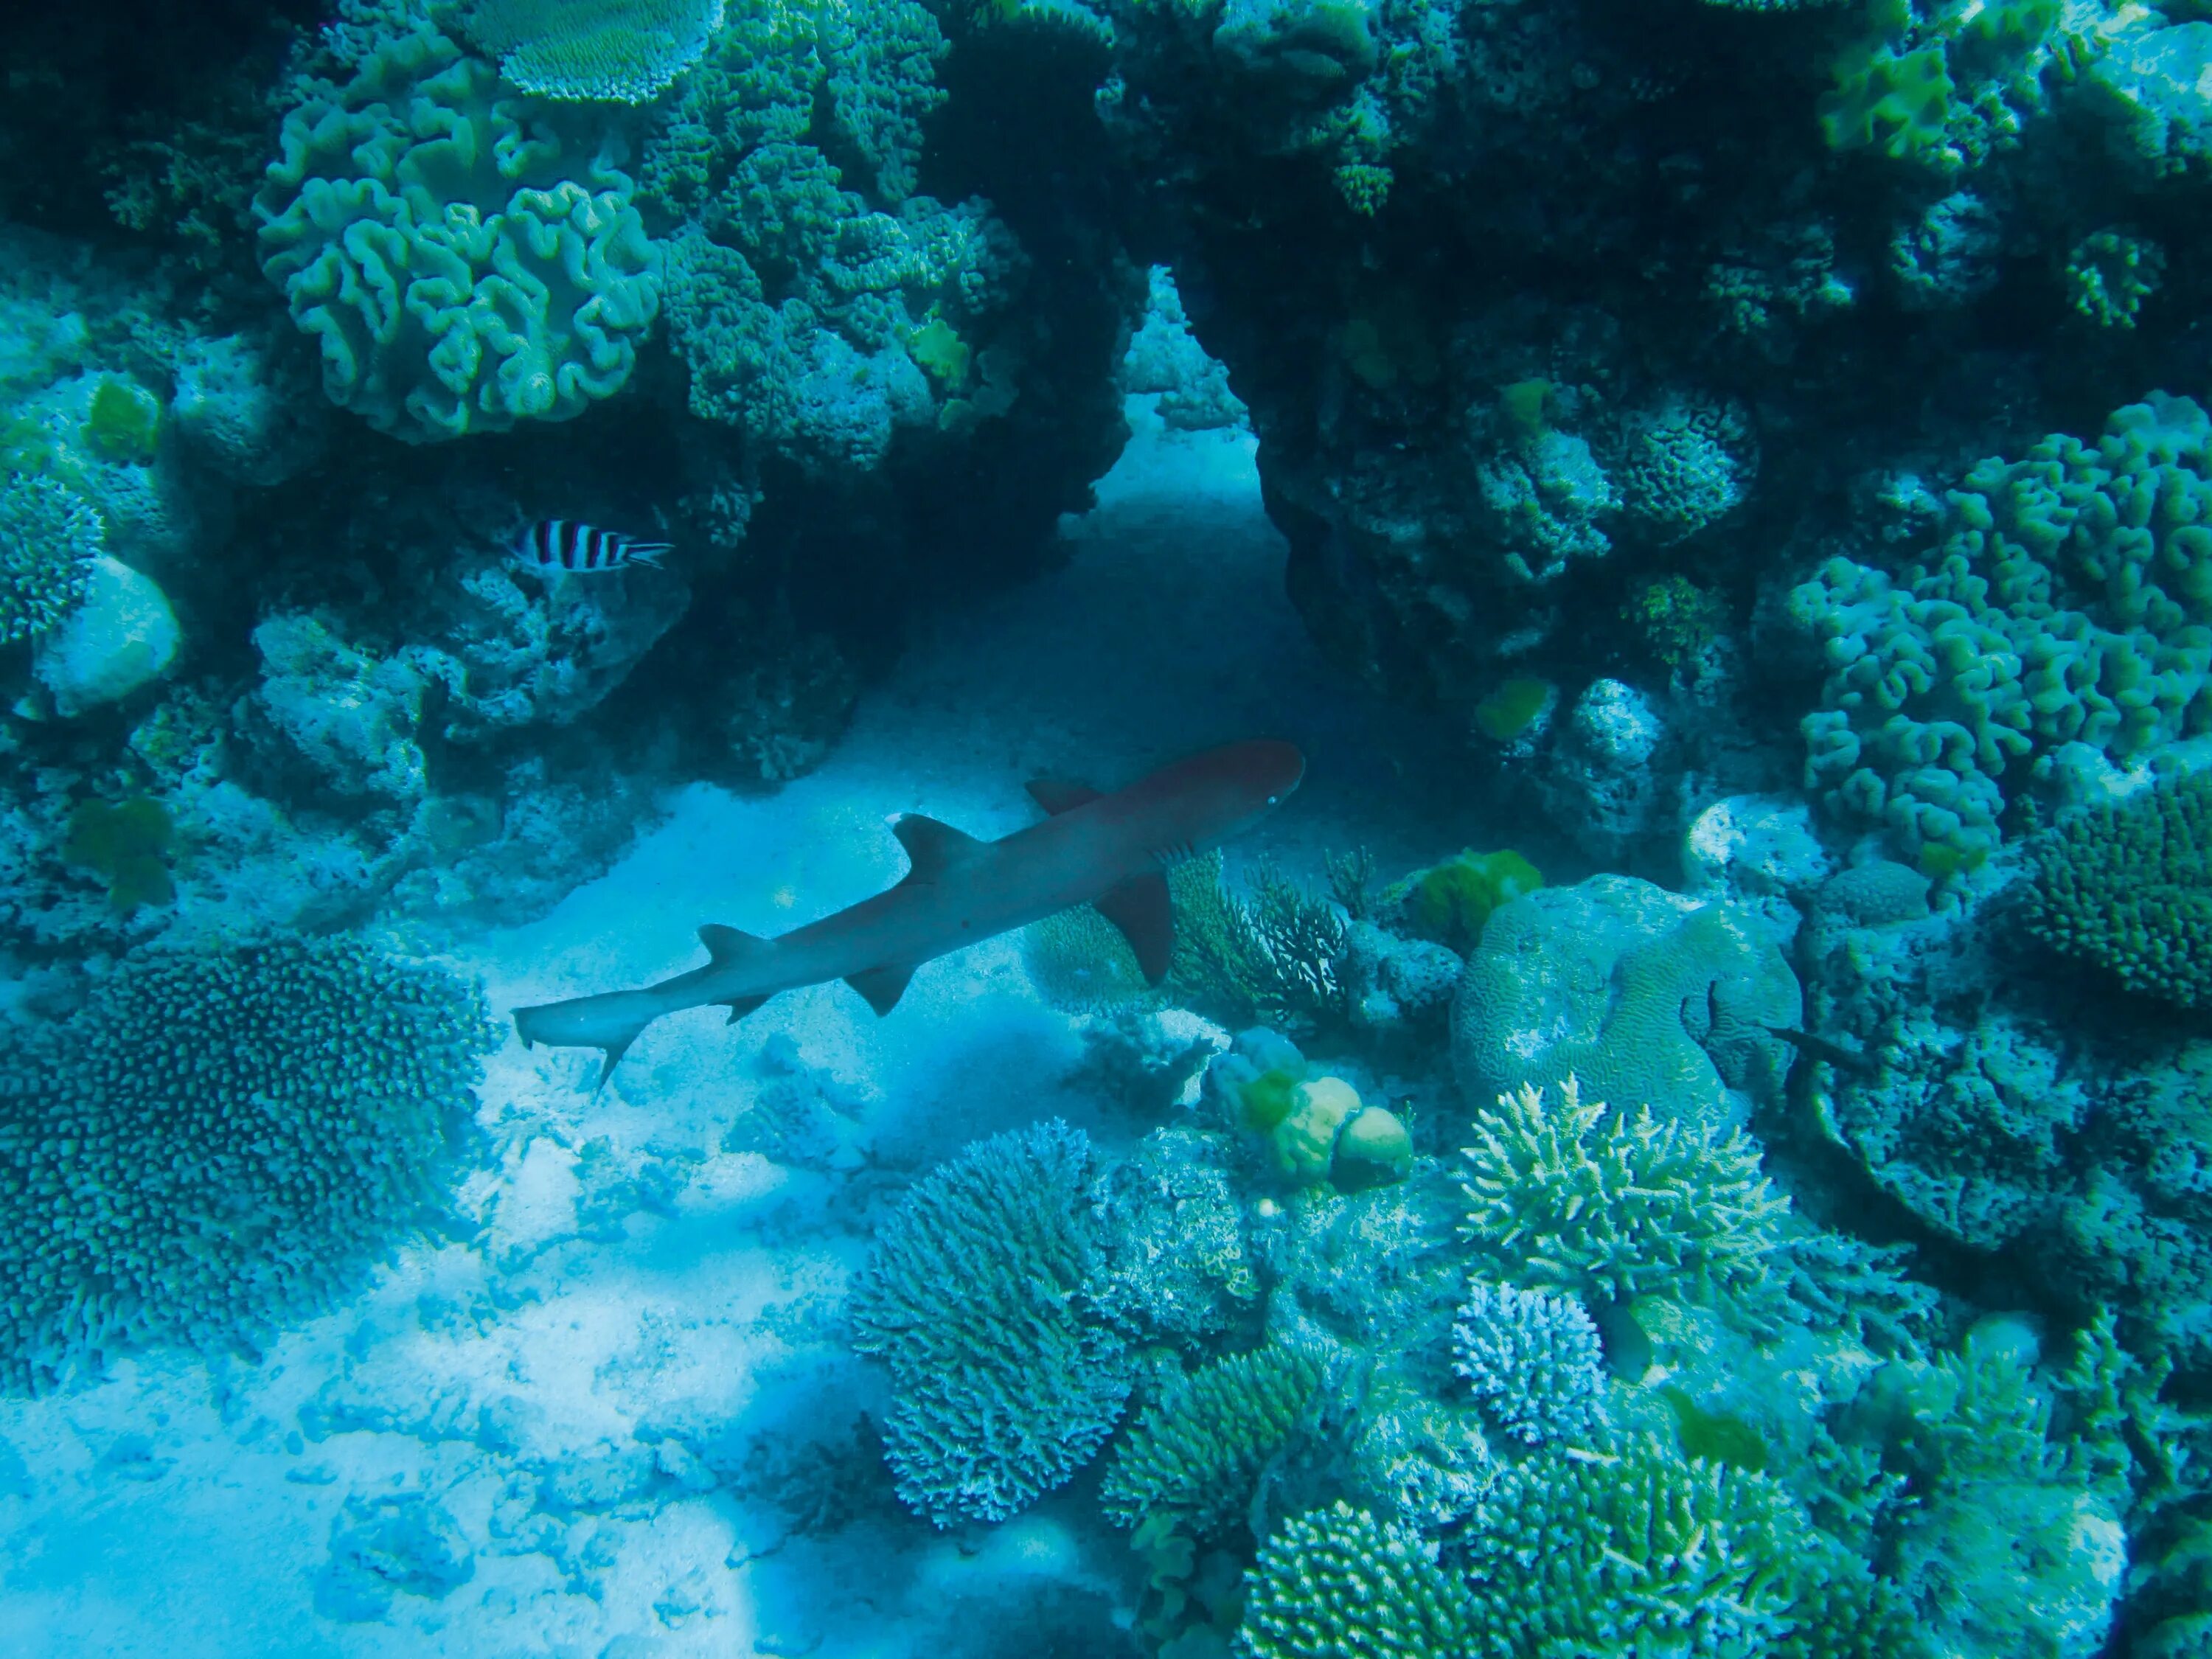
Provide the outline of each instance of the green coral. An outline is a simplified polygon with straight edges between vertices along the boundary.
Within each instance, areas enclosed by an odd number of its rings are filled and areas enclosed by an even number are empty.
[[[1480,1502],[1468,1535],[1476,1650],[1512,1654],[1675,1651],[1744,1656],[1768,1654],[1790,1628],[1796,1558],[1808,1548],[1809,1528],[1784,1491],[1763,1477],[1723,1463],[1680,1457],[1654,1440],[1635,1439],[1614,1450],[1571,1457],[1547,1455],[1500,1468],[1496,1483]]]
[[[1805,719],[1808,779],[1842,817],[1885,827],[1905,857],[1967,868],[1999,846],[2001,816],[2032,762],[2069,742],[2122,757],[2212,726],[2212,426],[2193,401],[2155,395],[2116,412],[2094,445],[2060,434],[2033,446],[2021,461],[1984,460],[1953,493],[1945,539],[1896,575],[1838,557],[1792,593],[1791,612],[1818,641],[1829,667],[1821,709]]]
[[[1250,1577],[1244,1615],[1234,1644],[1239,1659],[1455,1659],[1472,1650],[1465,1589],[1419,1534],[1341,1502],[1285,1522],[1264,1546]]]
[[[1544,886],[1541,872],[1522,855],[1510,848],[1485,854],[1470,848],[1394,884],[1382,893],[1385,906],[1395,906],[1399,925],[1412,935],[1443,944],[1464,955],[1474,947],[1491,914],[1502,904]]]
[[[1584,1102],[1571,1077],[1550,1104],[1537,1087],[1524,1085],[1474,1118],[1461,1190],[1469,1202],[1460,1235],[1494,1255],[1521,1285],[1623,1304],[1643,1295],[1705,1295],[1752,1292],[1765,1279],[1788,1206],[1761,1174],[1758,1146],[1739,1129],[1723,1135],[1705,1124],[1659,1119],[1645,1106],[1633,1119],[1596,1101]]]
[[[1835,68],[1835,88],[1822,100],[1819,119],[1828,147],[1839,150],[1870,149],[1894,161],[1938,156],[1943,147],[1955,88],[1942,48],[1935,45],[1901,53],[1884,46],[1845,53]]]
[[[289,939],[219,952],[155,947],[125,957],[94,987],[85,1006],[58,1028],[10,1027],[0,1042],[0,1385],[41,1389],[124,1347],[164,1341],[227,1347],[348,1286],[402,1229],[439,1206],[459,1138],[472,1110],[478,1054],[496,1041],[477,994],[437,968],[392,960],[350,939]]]
[[[1340,1024],[1347,1016],[1347,998],[1335,969],[1346,945],[1346,924],[1340,913],[1349,865],[1332,866],[1333,897],[1326,899],[1263,861],[1253,870],[1249,902],[1231,896],[1222,881],[1223,861],[1218,851],[1192,862],[1193,876],[1177,895],[1176,935],[1168,981],[1193,1006],[1237,1027],[1259,1021],[1306,1030]]]
[[[2067,819],[2036,843],[2029,927],[2051,949],[2106,970],[2130,991],[2185,1007],[2212,1006],[2212,775],[2198,772],[2112,805],[2094,807]]]
[[[67,862],[91,870],[108,882],[111,904],[125,915],[144,905],[165,905],[175,896],[165,860],[174,832],[171,817],[161,802],[140,794],[114,804],[98,800],[83,801],[72,812],[62,855]]]
[[[1321,1366],[1310,1352],[1279,1341],[1249,1354],[1230,1356],[1170,1383],[1120,1446],[1100,1492],[1107,1515],[1125,1527],[1157,1515],[1200,1539],[1241,1523],[1267,1462],[1279,1452],[1311,1407],[1322,1382]]]
[[[83,595],[105,544],[105,528],[99,513],[64,484],[40,475],[0,476],[0,646],[40,632],[58,623]]]
[[[2133,330],[2142,305],[2161,286],[2165,270],[2165,254],[2158,244],[2147,239],[2112,230],[2102,230],[2084,238],[2069,254],[2065,269],[2066,287],[2072,308],[2100,328]]]
[[[108,375],[100,380],[91,396],[85,423],[85,435],[92,449],[105,460],[143,465],[154,460],[157,453],[163,410],[160,398],[135,381]]]
[[[1553,682],[1540,678],[1523,676],[1506,679],[1480,700],[1472,711],[1476,729],[1491,742],[1504,744],[1520,737],[1556,703],[1558,692]],[[1544,386],[1541,382],[1521,383]]]
[[[524,92],[551,99],[644,103],[663,90],[702,55],[724,15],[724,0],[466,0],[460,11],[461,27],[473,42],[496,60],[507,82]]]
[[[1693,664],[1713,641],[1725,635],[1729,621],[1727,604],[1717,594],[1676,574],[1644,582],[1622,610],[1623,618],[1638,632],[1656,660],[1671,671]]]
[[[524,419],[568,420],[623,387],[659,307],[659,255],[633,204],[634,183],[615,166],[611,135],[590,113],[515,97],[493,68],[428,24],[374,40],[344,85],[311,81],[283,122],[276,158],[255,199],[264,272],[284,292],[295,323],[319,341],[327,394],[383,431],[416,442],[506,428]]]
[[[920,1182],[882,1225],[849,1308],[856,1348],[887,1362],[895,1394],[884,1437],[901,1498],[941,1527],[963,1518],[1002,1521],[1073,1475],[1103,1444],[1119,1419],[1131,1383],[1125,1345],[1089,1308],[1101,1269],[1099,1237],[1089,1208],[1090,1150],[1086,1136],[1056,1120],[978,1142]]]

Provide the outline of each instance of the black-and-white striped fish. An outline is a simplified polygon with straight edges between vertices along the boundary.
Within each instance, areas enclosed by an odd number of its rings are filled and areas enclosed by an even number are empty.
[[[545,574],[604,572],[637,563],[659,568],[660,556],[672,549],[672,543],[642,541],[577,522],[555,520],[537,521],[522,532],[513,550],[516,561],[524,567]]]

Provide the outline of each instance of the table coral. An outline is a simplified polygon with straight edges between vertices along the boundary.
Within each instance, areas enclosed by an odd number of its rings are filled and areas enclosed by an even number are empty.
[[[468,0],[461,13],[462,27],[472,41],[495,58],[507,81],[524,92],[558,100],[645,103],[672,83],[702,54],[724,19],[724,0]]]

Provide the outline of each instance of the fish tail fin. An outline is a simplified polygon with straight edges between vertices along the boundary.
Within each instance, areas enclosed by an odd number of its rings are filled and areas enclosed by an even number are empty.
[[[662,556],[673,550],[673,543],[640,543],[633,542],[626,544],[625,554],[627,562],[660,569]]]
[[[603,1051],[603,1064],[588,1090],[593,1093],[605,1085],[618,1062],[650,1022],[665,1011],[632,994],[622,993],[514,1009],[514,1018],[517,1031],[526,1049],[541,1042],[550,1047],[596,1048]]]

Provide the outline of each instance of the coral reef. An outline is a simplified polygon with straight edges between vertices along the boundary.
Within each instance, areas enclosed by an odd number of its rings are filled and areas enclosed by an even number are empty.
[[[0,1204],[5,1204],[3,1377],[10,1389],[46,1388],[132,1345],[183,1341],[215,1349],[315,1305],[347,1286],[403,1229],[434,1215],[472,1103],[477,1055],[493,1040],[478,995],[438,969],[390,960],[353,939],[276,940],[223,951],[153,949],[118,965],[92,988],[82,1010],[53,1027],[9,1027],[0,1066]]]
[[[1097,1233],[1085,1201],[1091,1158],[1087,1138],[1056,1120],[978,1143],[921,1182],[884,1225],[849,1308],[856,1348],[885,1360],[896,1397],[884,1429],[885,1449],[902,1499],[940,1527],[965,1517],[1003,1521],[1067,1479],[1100,1448],[1121,1416],[1132,1380],[1122,1340],[1088,1310],[1085,1291],[1099,1271]]]

